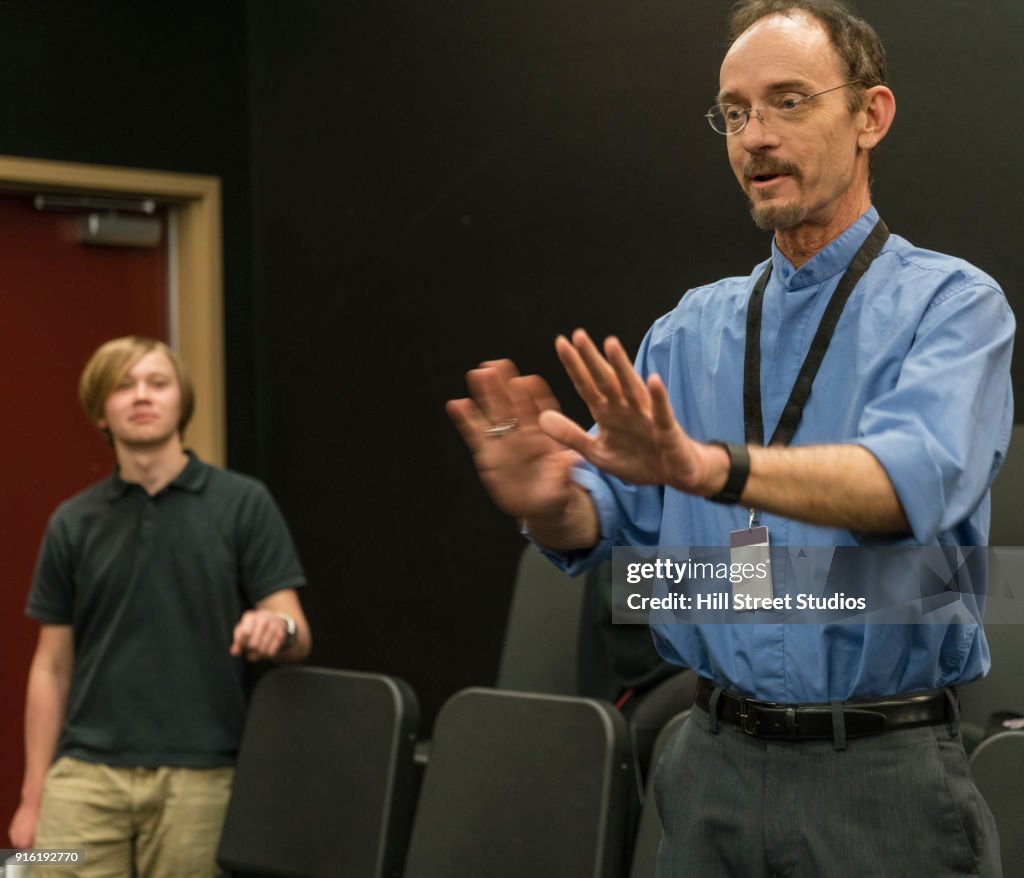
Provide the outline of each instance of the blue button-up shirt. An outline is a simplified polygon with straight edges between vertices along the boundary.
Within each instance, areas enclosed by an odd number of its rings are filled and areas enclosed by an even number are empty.
[[[1006,452],[1012,425],[1012,398],[1009,370],[1015,322],[1004,295],[993,279],[962,260],[918,248],[893,234],[854,290],[839,321],[791,446],[854,443],[872,451],[888,473],[914,533],[909,545],[986,545],[989,526],[989,488]],[[954,624],[793,624],[651,624],[661,654],[733,690],[780,702],[814,702],[886,695],[967,682],[989,670],[988,648],[980,625]],[[661,375],[680,425],[695,439],[744,442],[743,371],[747,303],[767,261],[748,277],[727,279],[691,291],[649,330],[635,364],[640,375]],[[772,435],[832,292],[879,217],[874,207],[799,270],[772,244],[773,271],[765,291],[761,335],[761,394],[765,437]],[[612,546],[727,546],[729,532],[747,526],[747,511],[657,486],[636,487],[584,465],[574,478],[591,493],[599,515],[601,540],[585,557],[555,559],[574,573],[609,556]],[[867,535],[761,514],[774,546],[851,546],[865,542]]]

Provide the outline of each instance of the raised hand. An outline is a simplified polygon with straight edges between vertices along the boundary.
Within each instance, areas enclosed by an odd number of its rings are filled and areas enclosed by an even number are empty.
[[[690,493],[713,493],[709,480],[712,450],[690,438],[679,425],[670,405],[666,388],[658,376],[651,376],[646,383],[637,374],[621,343],[612,336],[605,341],[604,357],[586,333],[580,328],[573,333],[571,342],[562,335],[556,342],[556,350],[577,391],[588,407],[597,425],[596,435],[590,434],[559,412],[545,412],[538,421],[543,432],[553,440],[576,451],[600,469],[632,484],[668,485]]]
[[[450,400],[445,408],[471,451],[482,482],[498,507],[516,518],[556,518],[564,512],[576,490],[569,474],[578,456],[540,430],[538,420],[543,411],[559,411],[559,406],[546,382],[539,375],[521,376],[511,360],[488,361],[466,375],[472,398]]]

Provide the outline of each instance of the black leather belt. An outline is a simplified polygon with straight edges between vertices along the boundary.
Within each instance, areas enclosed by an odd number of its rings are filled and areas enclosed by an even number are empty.
[[[839,704],[783,704],[752,699],[722,689],[717,702],[717,714],[720,720],[737,726],[745,733],[759,738],[796,740],[815,739],[835,739],[833,720],[837,710],[841,710],[846,737],[861,737],[893,730],[955,722],[949,698],[944,689],[874,701],[850,701]],[[699,678],[694,702],[709,714],[712,695],[717,686],[707,679]]]

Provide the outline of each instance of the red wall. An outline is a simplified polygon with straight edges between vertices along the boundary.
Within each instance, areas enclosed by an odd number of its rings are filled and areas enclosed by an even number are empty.
[[[75,236],[73,215],[38,212],[29,196],[0,196],[0,423],[0,459],[5,470],[0,495],[0,555],[4,562],[0,572],[0,690],[9,720],[0,725],[0,847],[7,843],[6,829],[19,797],[23,765],[22,710],[27,672],[39,625],[25,617],[24,609],[37,551],[49,516],[59,502],[110,471],[113,457],[99,433],[86,421],[77,401],[77,379],[92,350],[108,338],[135,333],[167,338],[166,249],[129,249],[78,245]]]

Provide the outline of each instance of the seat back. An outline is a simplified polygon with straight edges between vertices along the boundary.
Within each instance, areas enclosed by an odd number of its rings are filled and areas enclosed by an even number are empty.
[[[557,876],[561,878],[617,878],[621,874],[629,775],[627,732],[623,718],[611,705],[596,700],[485,689],[468,689],[454,695],[442,708],[434,728],[431,757],[425,773],[406,866],[407,878],[522,878],[526,876]]]
[[[1024,489],[1024,426],[1013,426],[1010,444],[1003,464],[992,486],[991,493],[991,522],[989,538],[989,546],[1024,546],[1024,521],[1019,514],[1020,498]]]
[[[985,625],[985,633],[991,656],[991,669],[985,677],[958,687],[962,719],[981,727],[986,727],[992,714],[999,711],[1024,713],[1024,690],[1020,678],[1020,669],[1024,664],[1024,638],[1018,625],[993,623]],[[1024,590],[1024,583],[1013,585],[1018,594]]]
[[[283,667],[267,673],[254,691],[237,762],[235,780],[218,853],[218,863],[234,873],[316,878],[343,875],[353,878],[382,878],[400,875],[415,798],[412,752],[418,723],[418,707],[414,693],[404,682],[387,676],[307,667]]]
[[[1021,781],[1024,776],[1024,731],[1006,731],[985,739],[972,753],[970,765],[975,782],[993,813],[999,831],[1001,854],[1004,872],[1007,876],[1021,874],[1021,865],[1024,861],[1024,798],[1021,794]]]
[[[654,878],[656,871],[657,850],[661,840],[662,830],[661,822],[654,796],[653,774],[656,769],[658,761],[672,737],[678,732],[689,714],[689,709],[676,715],[665,724],[656,740],[651,761],[652,770],[647,782],[646,793],[637,829],[629,878]]]
[[[514,587],[497,679],[499,689],[569,695],[577,694],[578,639],[583,593],[582,580],[577,580],[561,572],[532,545],[527,545],[521,556]]]

